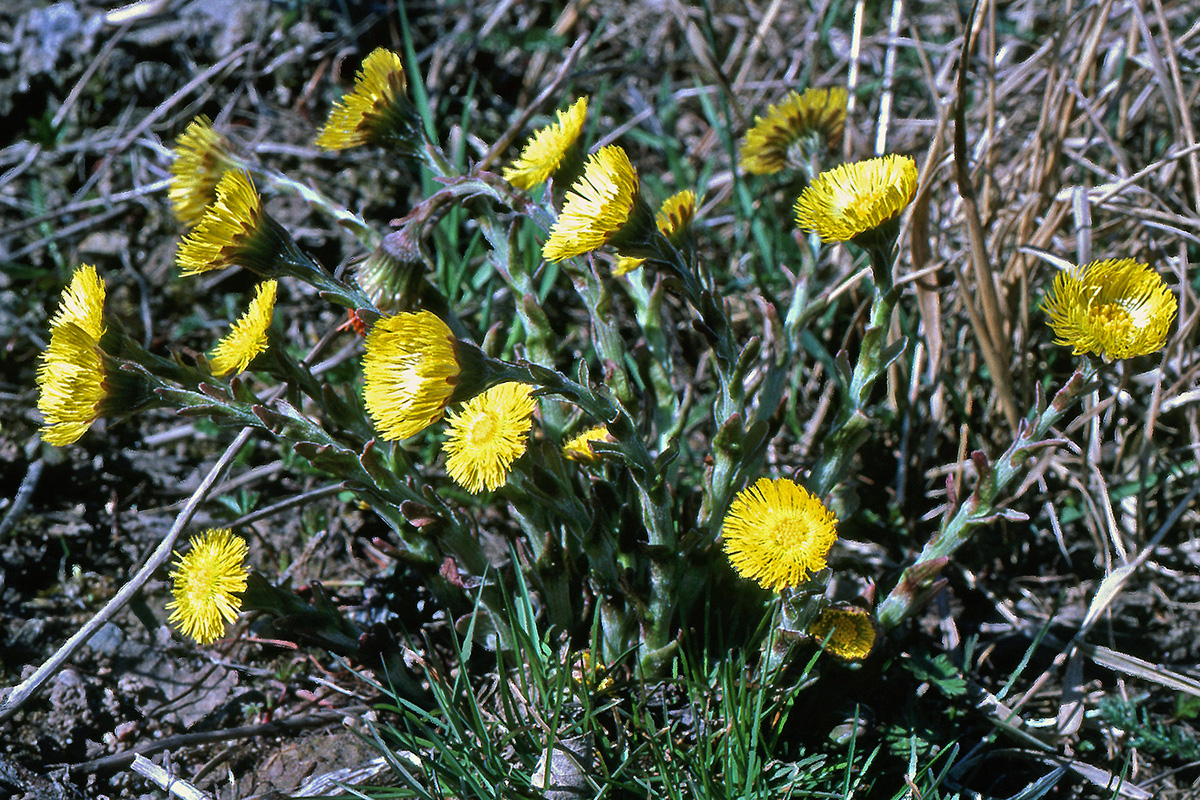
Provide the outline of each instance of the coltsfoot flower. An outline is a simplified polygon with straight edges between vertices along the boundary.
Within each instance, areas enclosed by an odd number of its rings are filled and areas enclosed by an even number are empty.
[[[641,218],[645,203],[640,199],[637,173],[624,150],[612,144],[589,157],[582,176],[572,186],[567,195],[563,210],[551,230],[542,252],[544,259],[557,261],[591,252],[617,238],[630,239],[643,233],[642,227],[652,230],[649,225],[643,226]],[[643,215],[652,221],[647,210]]]
[[[1051,291],[1042,304],[1058,344],[1072,346],[1075,356],[1090,352],[1108,361],[1150,354],[1164,347],[1170,325],[1177,313],[1177,300],[1160,276],[1146,264],[1131,259],[1100,260],[1060,272],[1056,277]]]
[[[366,57],[357,75],[354,89],[336,104],[315,143],[319,147],[330,150],[339,150],[367,144],[392,144],[407,152],[414,152],[419,141],[416,112],[406,95],[406,81],[400,56],[384,48],[378,48]]]
[[[493,491],[506,484],[512,463],[525,452],[536,402],[531,395],[532,387],[520,383],[508,382],[494,386],[468,401],[460,412],[448,417],[448,437],[443,446],[447,459],[447,472],[456,482],[471,492]]]
[[[828,552],[837,538],[835,515],[803,487],[786,478],[772,479],[762,478],[736,496],[724,521],[722,533],[725,551],[734,569],[743,577],[753,579],[765,588],[776,591],[797,586],[825,567]]]
[[[235,162],[231,154],[228,140],[212,128],[211,123],[207,117],[199,116],[190,123],[182,134],[177,138],[173,161],[170,170],[172,177],[168,194],[173,211],[177,219],[189,225],[194,225],[202,219],[207,208],[215,199],[216,186],[225,172],[233,166]]]
[[[873,649],[877,636],[877,630],[870,613],[863,609],[848,605],[825,608],[810,624],[808,632],[816,641],[823,642],[824,650],[842,661],[858,662],[864,660]]]
[[[599,462],[600,457],[591,447],[592,442],[600,441],[613,442],[613,438],[605,426],[601,425],[586,429],[567,441],[563,447],[563,453],[566,458],[583,463],[593,464]]]
[[[769,174],[781,171],[788,166],[790,151],[809,136],[821,145],[834,148],[843,134],[848,94],[844,88],[836,87],[831,89],[808,88],[802,95],[792,90],[780,103],[770,106],[764,115],[756,117],[753,127],[748,131],[740,152],[740,167],[753,174]]]
[[[914,198],[917,186],[917,172],[915,161],[908,156],[889,155],[858,162],[844,164],[822,173],[802,192],[795,205],[796,223],[800,229],[817,233],[824,242],[862,241],[863,237],[897,220],[901,212]]]
[[[224,623],[234,621],[243,601],[239,595],[246,590],[248,569],[243,565],[248,549],[244,540],[231,534],[228,529],[210,529],[191,540],[191,548],[186,555],[177,555],[172,574],[174,599],[165,606],[169,610],[173,610],[168,621],[175,624],[181,632],[203,645],[210,644],[224,634]]]
[[[42,355],[37,374],[39,390],[38,408],[45,421],[41,431],[43,441],[60,447],[78,440],[102,413],[102,406],[110,393],[106,382],[107,370],[99,342],[105,331],[103,322],[104,284],[93,266],[83,264],[74,274],[70,284],[63,292],[59,308],[51,321],[50,344]]]
[[[214,375],[223,376],[231,372],[243,372],[255,357],[267,349],[268,343],[267,331],[271,323],[277,292],[277,280],[270,280],[260,283],[247,311],[233,325],[229,334],[222,338],[209,357],[209,365]]]
[[[519,157],[503,173],[503,178],[517,188],[529,190],[542,183],[557,172],[578,140],[586,118],[588,97],[579,97],[567,111],[557,110],[557,122],[537,131],[524,146]]]
[[[456,356],[453,334],[444,322],[430,311],[412,312],[381,318],[366,337],[363,363],[365,407],[382,439],[397,440],[413,436],[441,418],[460,378],[461,368]]]
[[[248,173],[242,170],[229,170],[221,179],[216,188],[217,200],[209,206],[194,231],[183,239],[178,249],[176,259],[182,275],[191,275],[237,265],[243,266],[259,274],[277,272],[276,262],[285,250],[277,232],[278,225],[264,213],[260,198]]]
[[[692,190],[683,190],[670,197],[664,202],[656,216],[656,227],[673,245],[678,243],[694,217],[696,206],[696,196]],[[619,277],[642,265],[646,259],[624,256],[620,256],[613,270],[613,275]]]

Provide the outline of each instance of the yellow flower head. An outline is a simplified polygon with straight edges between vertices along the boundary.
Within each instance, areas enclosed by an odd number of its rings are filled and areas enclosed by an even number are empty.
[[[223,175],[234,163],[226,138],[212,128],[211,123],[207,117],[201,116],[193,120],[177,139],[174,151],[174,160],[170,168],[172,176],[169,192],[169,198],[176,218],[190,226],[200,221],[207,207],[214,201],[216,186]]]
[[[48,444],[63,446],[77,441],[101,414],[101,407],[108,395],[105,365],[100,343],[104,330],[102,315],[105,287],[93,266],[83,265],[75,273],[69,286],[64,290],[59,308],[51,322],[50,344],[42,355],[37,375],[39,390],[38,408],[44,419],[41,438]]]
[[[582,176],[572,186],[567,195],[563,210],[551,230],[542,252],[544,259],[558,261],[594,250],[606,244],[630,225],[640,202],[637,174],[623,148],[611,144],[589,157]]]
[[[410,438],[441,418],[458,381],[461,369],[456,357],[453,334],[442,320],[428,310],[381,318],[366,337],[363,364],[365,405],[381,437],[387,441]]]
[[[853,240],[897,219],[902,211],[914,198],[917,186],[917,172],[914,159],[906,156],[890,155],[846,164],[822,173],[802,192],[795,205],[796,223],[801,229],[817,233],[823,242],[843,242]]]
[[[1092,353],[1108,361],[1150,354],[1164,347],[1170,325],[1177,313],[1177,300],[1159,275],[1147,265],[1131,259],[1097,261],[1057,274],[1051,292],[1041,306],[1050,318],[1049,323],[1056,336],[1055,343],[1073,347],[1075,354]]]
[[[753,174],[771,174],[782,170],[788,166],[790,150],[807,137],[814,137],[821,143],[833,148],[842,135],[846,118],[847,92],[843,87],[829,89],[808,88],[802,95],[793,91],[781,102],[768,108],[766,115],[756,117],[754,126],[747,132],[745,141],[741,149],[740,164],[743,169]]]
[[[210,529],[191,539],[191,550],[185,555],[176,554],[176,560],[172,574],[174,599],[165,606],[168,610],[173,609],[168,621],[176,624],[180,631],[203,645],[209,644],[224,634],[224,622],[233,622],[241,608],[241,599],[238,595],[246,590],[248,570],[243,564],[248,550],[244,540],[231,534],[228,529]]]
[[[233,325],[229,334],[222,338],[209,357],[209,365],[214,376],[222,376],[232,372],[240,373],[245,370],[254,357],[266,350],[268,345],[267,330],[271,323],[277,290],[277,281],[272,279],[259,284],[254,298],[245,314]]]
[[[242,170],[229,170],[221,179],[216,188],[217,200],[209,206],[195,230],[183,239],[177,251],[177,263],[183,275],[190,275],[231,266],[238,264],[259,272],[270,268],[270,261],[263,261],[264,247],[272,262],[278,249],[269,240],[273,221],[263,212],[260,198],[248,173]]]
[[[696,196],[692,190],[683,190],[670,197],[664,202],[656,216],[656,225],[660,233],[673,243],[677,243],[690,225],[695,214]],[[646,259],[624,256],[620,256],[613,270],[613,275],[619,277],[642,265]]]
[[[563,447],[563,455],[569,459],[583,463],[597,463],[600,459],[599,455],[591,448],[591,442],[599,441],[614,442],[613,438],[605,426],[601,425],[584,430],[568,441]]]
[[[874,646],[877,636],[877,630],[869,612],[853,606],[846,605],[827,608],[821,612],[809,626],[808,633],[820,642],[824,642],[824,649],[832,655],[842,660],[856,662],[864,660],[870,653]]]
[[[755,580],[765,588],[776,591],[798,585],[825,567],[828,552],[837,538],[835,515],[808,491],[791,480],[762,478],[736,496],[724,520],[722,533],[725,551],[732,565],[741,576]]]
[[[354,89],[336,104],[315,143],[319,147],[330,150],[341,150],[369,143],[391,142],[411,151],[414,141],[416,113],[406,95],[406,83],[401,56],[384,48],[378,48],[366,57],[357,75]]]
[[[448,437],[443,446],[447,459],[447,472],[456,482],[471,492],[479,493],[486,489],[493,491],[506,484],[511,464],[524,453],[536,403],[531,395],[532,387],[520,383],[508,382],[490,388],[466,403],[460,413],[448,416]]]
[[[588,97],[580,97],[567,111],[557,110],[557,122],[537,131],[524,147],[518,159],[504,171],[503,178],[519,189],[529,190],[542,183],[557,171],[571,148],[576,144],[586,118]]]

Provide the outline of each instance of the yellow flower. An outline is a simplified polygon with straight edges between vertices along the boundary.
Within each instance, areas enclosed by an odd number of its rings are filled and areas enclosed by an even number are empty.
[[[524,147],[518,159],[504,171],[503,178],[519,189],[529,190],[542,183],[558,170],[569,150],[576,142],[581,132],[586,117],[588,97],[580,97],[567,111],[557,110],[557,122],[537,131]]]
[[[260,198],[248,173],[242,170],[229,170],[221,179],[216,188],[217,200],[209,206],[195,230],[182,241],[177,253],[177,263],[183,275],[190,275],[240,264],[258,272],[259,251],[265,234],[269,233],[266,216],[263,212]]]
[[[169,198],[176,218],[190,226],[200,221],[208,205],[214,201],[216,186],[222,176],[234,163],[226,138],[211,127],[211,123],[207,117],[201,116],[193,120],[177,139],[174,151],[174,160],[170,168],[172,176],[169,192]]]
[[[174,600],[165,605],[168,610],[173,609],[168,621],[176,624],[180,631],[204,646],[224,635],[224,622],[232,622],[241,608],[241,599],[238,595],[246,590],[248,570],[243,564],[248,549],[244,540],[234,536],[226,529],[210,529],[191,540],[191,550],[185,555],[176,554],[176,561],[172,574]]]
[[[447,459],[447,472],[457,483],[472,492],[479,493],[486,489],[493,491],[506,484],[510,467],[525,451],[536,403],[531,395],[532,387],[520,383],[508,382],[493,387],[467,402],[460,413],[448,417],[448,437],[443,446]]]
[[[673,243],[677,243],[690,224],[695,214],[696,198],[693,190],[683,190],[670,197],[664,202],[656,216],[656,225],[660,233]],[[619,277],[642,265],[646,259],[623,256],[619,256],[617,263],[613,269],[613,275]]]
[[[456,357],[453,334],[442,320],[428,310],[412,313],[403,313],[380,319],[366,337],[363,364],[365,405],[381,437],[386,440],[397,440],[411,437],[441,418],[458,381],[461,369]]]
[[[809,88],[801,95],[793,91],[781,102],[768,108],[766,115],[756,117],[754,126],[747,132],[745,141],[741,149],[740,164],[743,169],[753,174],[769,174],[777,172],[788,166],[789,150],[811,134],[832,149],[842,135],[846,118],[847,90],[837,87],[832,89]]]
[[[222,376],[235,371],[239,373],[245,370],[254,357],[266,350],[268,345],[267,330],[271,323],[277,290],[277,281],[272,279],[259,284],[254,298],[245,314],[233,325],[229,334],[222,338],[209,357],[209,365],[214,375]]]
[[[845,242],[867,234],[896,219],[915,196],[917,184],[917,172],[914,160],[906,156],[889,155],[864,161],[841,165],[820,175],[802,192],[795,205],[796,223],[801,229],[817,233],[823,242]]]
[[[762,478],[736,496],[723,523],[724,549],[732,565],[741,576],[755,580],[764,587],[776,591],[798,585],[825,567],[828,552],[837,538],[835,515],[808,491],[791,480]]]
[[[563,455],[569,459],[583,463],[596,463],[601,459],[591,447],[590,443],[596,441],[605,441],[610,442],[614,441],[611,435],[605,426],[601,425],[584,430],[568,441],[563,447]]]
[[[1170,325],[1177,313],[1177,300],[1159,275],[1147,265],[1131,259],[1097,261],[1061,272],[1056,276],[1051,293],[1041,305],[1056,336],[1055,343],[1073,347],[1074,354],[1093,353],[1108,361],[1153,353],[1164,347]]]
[[[877,631],[868,611],[860,608],[847,605],[825,608],[809,626],[809,634],[824,645],[825,650],[840,660],[858,662],[866,658],[873,648],[877,637]]]
[[[551,230],[542,252],[544,259],[558,261],[597,249],[628,229],[640,203],[638,177],[624,150],[617,145],[611,145],[590,156],[584,168],[584,174],[572,186],[567,195],[563,210]]]
[[[366,57],[357,75],[353,91],[347,94],[336,104],[315,143],[319,147],[330,150],[339,150],[371,143],[388,142],[412,147],[415,131],[415,112],[406,96],[406,81],[400,56],[384,48],[378,48]]]
[[[101,407],[108,395],[105,364],[99,340],[105,331],[102,316],[105,288],[93,266],[83,265],[75,273],[69,286],[64,290],[59,308],[51,322],[51,340],[42,356],[37,375],[39,390],[38,408],[44,419],[41,431],[43,442],[58,446],[70,444],[78,440],[101,414]]]

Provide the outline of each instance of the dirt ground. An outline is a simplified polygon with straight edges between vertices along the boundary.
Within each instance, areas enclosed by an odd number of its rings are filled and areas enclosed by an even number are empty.
[[[125,320],[153,351],[202,352],[253,283],[245,274],[223,274],[184,283],[173,272],[180,227],[169,212],[165,184],[173,139],[197,113],[209,114],[264,160],[305,181],[312,181],[371,220],[402,217],[415,197],[409,169],[363,152],[328,156],[310,146],[314,131],[366,51],[400,44],[396,7],[368,2],[222,0],[146,2],[126,14],[99,4],[10,1],[0,8],[0,177],[0,675],[0,686],[15,686],[75,632],[144,560],[235,432],[161,411],[98,425],[77,445],[58,449],[39,443],[34,377],[57,294],[79,262],[99,265],[108,280],[108,312]],[[34,799],[163,796],[128,766],[134,750],[170,764],[203,790],[241,798],[291,792],[312,776],[370,766],[379,754],[354,736],[354,720],[377,699],[369,670],[317,648],[295,648],[254,624],[212,648],[197,648],[166,625],[167,575],[162,571],[12,719],[0,726],[0,793]],[[1138,445],[1148,448],[1138,472],[1183,476],[1157,491],[1128,492],[1115,509],[1070,508],[1059,532],[1046,520],[1034,539],[998,524],[993,537],[948,571],[951,584],[910,635],[950,649],[975,636],[982,655],[973,677],[995,693],[1018,667],[1030,696],[1022,716],[1052,719],[1061,709],[1060,653],[1113,564],[1094,519],[1134,520],[1142,543],[1182,505],[1178,529],[1112,603],[1096,642],[1187,677],[1200,657],[1200,534],[1189,490],[1196,471],[1195,405],[1184,400],[1163,411],[1172,446],[1153,451],[1132,433],[1116,458],[1134,464]],[[656,92],[755,77],[744,108],[752,112],[793,86],[815,23],[803,14],[770,4],[779,21],[756,32],[764,10],[753,4],[716,4],[709,21],[722,39],[708,42],[691,20],[703,13],[671,3],[445,3],[431,0],[405,6],[430,92],[453,120],[470,114],[471,128],[452,132],[475,158],[488,146],[472,137],[498,136],[547,82],[576,35],[602,28],[605,36],[576,78],[614,92],[608,123],[636,120],[654,135]],[[386,554],[387,526],[337,490],[336,482],[281,456],[270,442],[250,443],[192,526],[226,526],[255,509],[308,493],[314,500],[252,523],[254,563],[272,564],[304,593],[317,583],[358,622],[446,632],[446,614],[421,598],[415,579]],[[1090,721],[1084,757],[1166,796],[1193,796],[1197,763],[1136,746]],[[1174,691],[1096,658],[1077,683],[1087,698],[1123,696],[1190,737],[1194,718]],[[338,265],[359,254],[356,243],[295,200],[278,199],[271,210],[323,264]],[[921,154],[938,126],[941,98],[923,96],[897,108],[896,149]],[[967,455],[956,424],[912,435],[933,441],[917,482],[943,492],[950,473],[934,468]],[[313,296],[296,295],[295,336],[314,341],[344,321]],[[1073,451],[1040,469],[1034,482],[1048,497],[1077,486],[1085,455]],[[1036,34],[1015,37],[1007,66],[1014,68],[1072,9],[1052,8],[1027,13]],[[674,124],[696,164],[722,153],[692,107]],[[987,162],[993,229],[1008,233],[1005,166]],[[1040,134],[1039,110],[1015,97],[1002,114],[1022,143]],[[1195,391],[1194,357],[1181,349],[1170,370],[1174,397]],[[863,546],[891,568],[913,544],[893,538]],[[929,39],[948,38],[962,17],[947,11],[921,30]],[[1183,35],[1180,57],[1195,100],[1195,39]],[[1072,238],[1024,222],[1029,241],[1045,248]],[[936,504],[915,487],[898,506],[918,517]],[[875,40],[863,52],[863,72],[874,80],[885,68]],[[1013,362],[1030,396],[1037,367],[1018,350]],[[939,399],[964,403],[970,422],[981,422],[986,397]],[[883,442],[879,480],[894,482],[890,451],[904,443]],[[1044,634],[1059,644],[1023,662],[1032,640]],[[1105,796],[1081,778],[1062,796]],[[1135,431],[1144,407],[1108,424]],[[822,64],[821,81],[846,70],[845,58]],[[933,224],[951,226],[958,207],[949,200]],[[1056,173],[1040,191],[1049,199],[1067,179]],[[1151,132],[1128,134],[1157,155]],[[1173,7],[1170,18],[1180,31],[1190,11]],[[1163,196],[1191,181],[1173,172]],[[1133,375],[1123,388],[1147,387],[1152,379]],[[1030,3],[1000,3],[1012,18]],[[835,30],[829,40],[845,51],[849,39]],[[1192,331],[1195,305],[1179,313]],[[1014,775],[1038,775],[1023,761]],[[866,131],[852,145],[869,151]],[[947,301],[946,314],[967,317]]]

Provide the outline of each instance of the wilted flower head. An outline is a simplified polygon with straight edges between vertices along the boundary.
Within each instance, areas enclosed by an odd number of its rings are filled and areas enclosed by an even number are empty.
[[[504,170],[503,177],[517,188],[529,190],[542,183],[556,173],[576,144],[586,118],[588,97],[579,97],[567,111],[557,110],[557,122],[537,131],[526,144],[517,160]]]
[[[599,441],[614,442],[613,438],[605,426],[601,425],[586,429],[567,441],[563,448],[563,454],[569,459],[583,463],[596,463],[601,459],[591,447],[591,443]]]
[[[681,191],[670,197],[664,202],[656,216],[656,227],[672,244],[677,244],[695,216],[696,202],[696,195],[691,189]],[[612,271],[615,276],[621,276],[642,265],[646,259],[624,256],[620,256]]]
[[[1060,272],[1042,306],[1049,317],[1056,343],[1071,346],[1075,354],[1092,353],[1108,361],[1150,354],[1164,347],[1170,325],[1177,312],[1177,300],[1160,276],[1146,264],[1130,259],[1097,261]]]
[[[863,609],[848,605],[825,608],[809,626],[808,633],[823,644],[825,650],[839,659],[854,662],[862,661],[869,655],[874,646],[877,636],[877,630],[869,612]]]
[[[277,290],[277,281],[272,279],[258,285],[255,296],[246,312],[232,327],[230,333],[223,337],[208,358],[213,375],[222,376],[235,371],[239,373],[245,370],[254,357],[266,350],[268,344],[267,331],[271,323]]]
[[[387,440],[405,439],[414,435],[441,418],[459,380],[461,368],[456,356],[453,334],[443,321],[430,311],[412,312],[381,318],[366,337],[363,364],[365,405],[381,437]]]
[[[336,104],[315,143],[319,147],[331,150],[340,150],[369,143],[397,145],[403,152],[414,152],[419,141],[419,125],[416,112],[406,95],[406,81],[400,56],[384,48],[378,48],[367,56],[357,76],[353,91],[347,94]]]
[[[644,202],[640,199],[637,173],[621,146],[610,145],[589,157],[582,176],[573,184],[567,195],[563,209],[551,230],[542,252],[546,260],[557,261],[592,251],[615,239],[627,240],[642,235]],[[645,212],[646,222],[651,221],[650,214]]]
[[[525,452],[536,402],[531,395],[532,387],[520,383],[508,382],[494,386],[468,401],[460,412],[448,417],[448,437],[443,446],[447,459],[447,472],[456,482],[471,492],[479,493],[486,489],[493,491],[506,484],[512,463]]]
[[[777,591],[800,584],[825,567],[828,552],[837,538],[835,515],[807,490],[789,479],[762,479],[736,496],[724,520],[722,533],[725,551],[733,567],[743,577],[753,579],[765,588]]]
[[[37,375],[39,390],[38,408],[45,421],[41,430],[43,442],[59,446],[70,444],[78,440],[101,414],[101,406],[107,398],[106,369],[100,343],[105,330],[102,316],[105,288],[94,267],[83,264],[75,273],[70,284],[63,292],[59,308],[51,321],[51,337],[49,345],[42,355]]]
[[[200,221],[207,207],[214,201],[216,187],[221,178],[234,163],[227,139],[212,128],[208,117],[200,116],[193,120],[177,139],[174,151],[174,160],[170,168],[172,177],[168,195],[176,218],[190,226]]]
[[[898,219],[901,212],[914,198],[917,186],[917,172],[914,159],[906,156],[889,155],[838,166],[822,173],[802,192],[795,205],[796,223],[801,229],[817,233],[824,242],[841,242],[857,240]]]
[[[421,249],[419,239],[423,219],[409,219],[404,222],[401,227],[383,237],[376,249],[354,268],[355,280],[380,313],[389,314],[409,310],[416,305],[426,270],[426,261]]]
[[[191,540],[192,547],[186,555],[177,555],[172,574],[174,599],[165,606],[172,611],[168,621],[175,623],[182,633],[205,645],[217,640],[224,632],[224,624],[235,620],[241,606],[240,594],[246,590],[248,570],[243,563],[248,551],[245,541],[225,529],[210,529]]]
[[[802,95],[793,91],[780,103],[770,106],[764,115],[756,117],[754,126],[747,132],[740,156],[740,167],[753,174],[771,174],[788,167],[790,151],[810,137],[817,144],[833,148],[842,135],[846,118],[847,91],[839,86],[831,89],[808,88]]]

